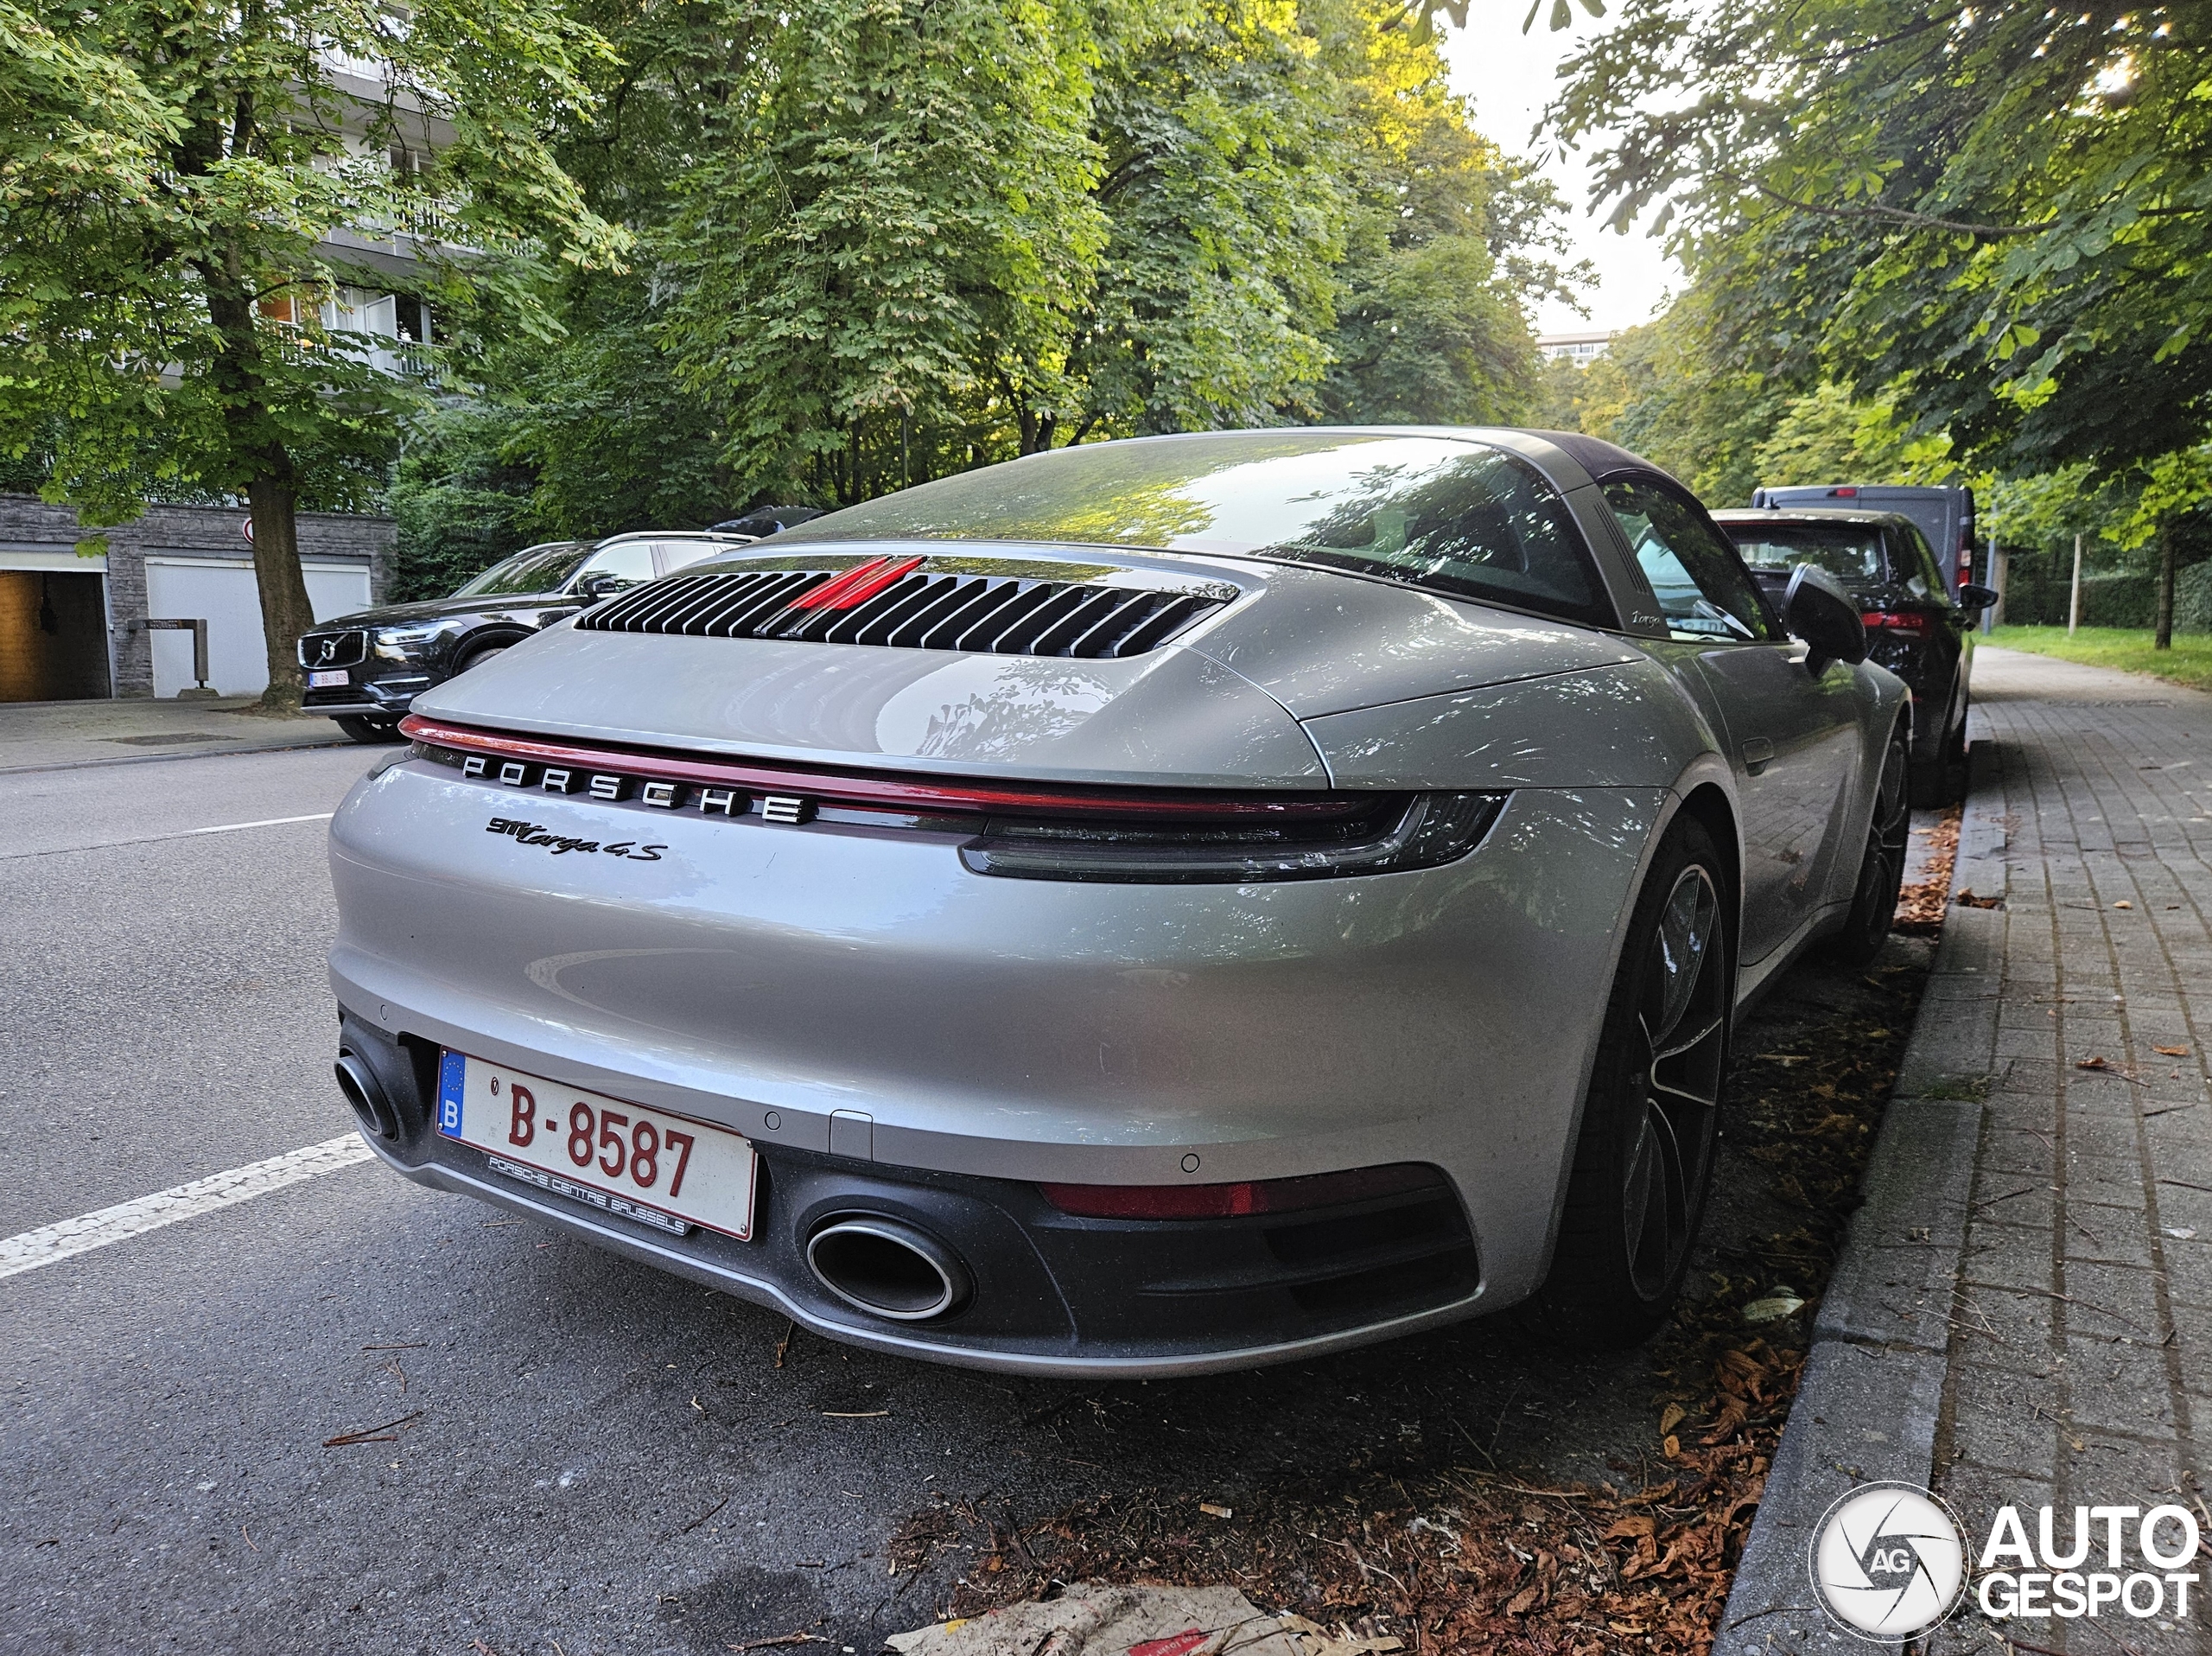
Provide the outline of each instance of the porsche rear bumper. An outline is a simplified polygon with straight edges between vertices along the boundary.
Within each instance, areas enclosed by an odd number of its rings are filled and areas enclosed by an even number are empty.
[[[407,1177],[535,1213],[627,1255],[770,1306],[831,1337],[940,1361],[1043,1373],[1179,1373],[1291,1360],[1509,1305],[1541,1280],[1621,923],[1666,796],[1657,789],[1520,790],[1478,850],[1449,866],[1401,874],[1239,886],[1099,885],[987,878],[961,866],[957,836],[642,812],[636,805],[513,793],[411,760],[365,780],[333,825],[333,867],[342,920],[331,973],[351,1031],[383,1046],[395,1086],[423,1054],[447,1048],[732,1128],[757,1143],[766,1171],[756,1240],[672,1239],[496,1175],[480,1155],[425,1132],[372,1146]],[[1287,1178],[1395,1162],[1439,1169],[1447,1199],[1381,1223],[1376,1209],[1325,1213],[1326,1235],[1279,1222],[1071,1220],[1041,1198],[1037,1184],[1178,1185]],[[978,1277],[971,1306],[924,1326],[874,1319],[823,1292],[803,1258],[809,1228],[848,1207],[907,1218],[958,1247]],[[524,806],[550,838],[655,847],[652,858],[559,854],[486,827]]]

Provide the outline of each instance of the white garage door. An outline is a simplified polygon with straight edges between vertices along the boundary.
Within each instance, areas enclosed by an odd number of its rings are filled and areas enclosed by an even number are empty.
[[[206,618],[209,623],[210,685],[225,695],[257,696],[268,685],[268,670],[257,588],[251,563],[149,557],[146,561],[149,615],[156,619]],[[365,608],[370,602],[368,570],[365,565],[303,562],[306,586],[315,618],[321,620]],[[170,697],[193,685],[193,640],[189,631],[156,631],[151,634],[156,696]]]

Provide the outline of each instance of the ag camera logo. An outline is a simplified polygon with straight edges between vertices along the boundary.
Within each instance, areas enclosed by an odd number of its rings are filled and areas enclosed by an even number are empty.
[[[1861,1486],[1832,1504],[1815,1532],[1808,1562],[1815,1595],[1831,1618],[1849,1633],[1869,1640],[1896,1641],[1916,1637],[1942,1621],[1957,1603],[1965,1585],[1966,1554],[1962,1529],[1948,1507],[1937,1497],[1916,1485],[1878,1481]]]

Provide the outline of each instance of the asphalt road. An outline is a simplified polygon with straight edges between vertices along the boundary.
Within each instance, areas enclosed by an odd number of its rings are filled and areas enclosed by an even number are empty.
[[[889,1577],[884,1557],[892,1527],[938,1497],[995,1499],[1030,1519],[1090,1496],[1152,1487],[1249,1506],[1273,1487],[1422,1450],[1593,1480],[1648,1453],[1667,1379],[1647,1351],[1576,1360],[1526,1348],[1497,1324],[1479,1324],[1319,1363],[1202,1381],[1083,1386],[978,1377],[790,1338],[783,1319],[361,1164],[0,1282],[0,1652],[456,1652],[699,1653],[805,1630],[872,1656],[883,1634],[930,1621],[948,1576]],[[377,755],[353,748],[213,757],[0,778],[0,1238],[332,1137],[351,1125],[328,1077],[334,1022],[321,963],[333,920],[318,818]],[[1806,1041],[1849,1007],[1852,978],[1793,979],[1742,1042]],[[1711,1246],[1794,1222],[1747,1163],[1725,1166]]]

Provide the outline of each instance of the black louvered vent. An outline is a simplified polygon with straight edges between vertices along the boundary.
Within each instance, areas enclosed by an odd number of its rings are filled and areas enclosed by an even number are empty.
[[[677,575],[648,583],[583,613],[575,624],[582,630],[795,640],[1033,656],[1108,658],[1131,656],[1153,649],[1231,600],[1233,590],[1217,587],[1195,592],[1084,584],[991,575],[915,572],[903,575],[848,608],[807,605],[804,600],[847,572],[818,570],[759,570]]]

